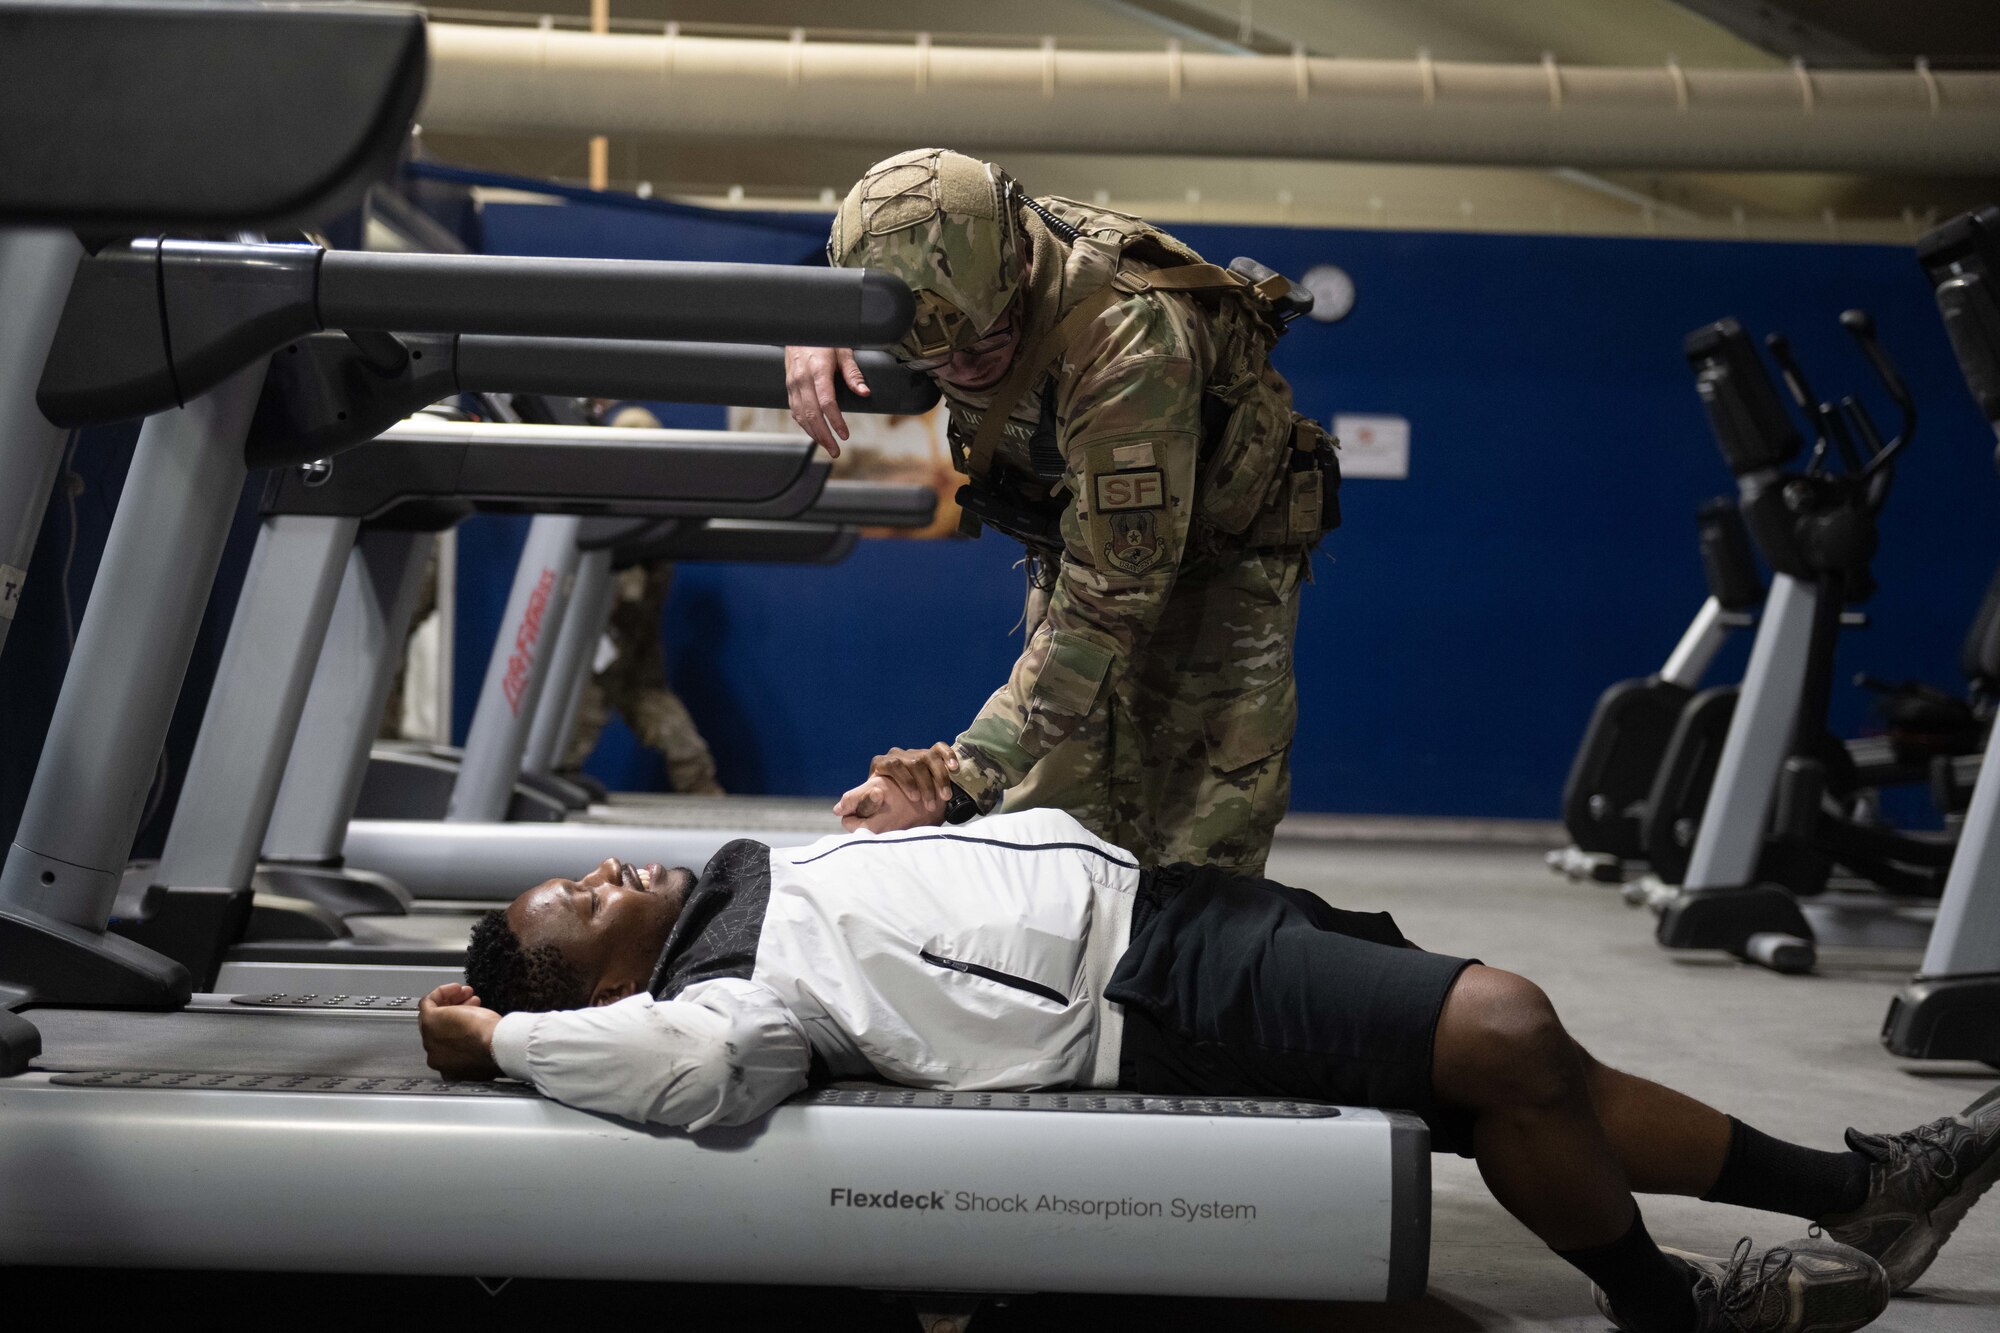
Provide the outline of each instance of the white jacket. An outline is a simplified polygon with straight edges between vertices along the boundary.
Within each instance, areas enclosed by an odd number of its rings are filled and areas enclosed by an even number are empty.
[[[1096,837],[1063,811],[1031,810],[951,827],[833,836],[808,846],[769,851],[769,891],[749,973],[697,980],[664,1000],[645,993],[599,1009],[506,1015],[493,1031],[493,1054],[502,1070],[560,1101],[630,1119],[699,1128],[748,1122],[805,1085],[815,1053],[834,1077],[872,1077],[923,1088],[994,1089],[1116,1085],[1122,1011],[1101,996],[1127,940],[1139,868],[1133,855]]]

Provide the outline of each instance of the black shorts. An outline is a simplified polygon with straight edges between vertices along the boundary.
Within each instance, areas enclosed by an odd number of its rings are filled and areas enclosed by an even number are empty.
[[[1469,960],[1409,948],[1390,915],[1341,910],[1302,890],[1205,867],[1171,864],[1148,873],[1138,892],[1129,943],[1104,994],[1125,1009],[1119,1085],[1127,1091],[1174,1095],[1288,1097],[1415,1112],[1430,1125],[1433,1150],[1471,1154],[1470,1116],[1438,1105],[1430,1077],[1435,1029],[1446,995]]]

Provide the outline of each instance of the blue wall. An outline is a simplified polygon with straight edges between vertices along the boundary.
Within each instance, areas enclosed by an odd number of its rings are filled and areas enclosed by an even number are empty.
[[[1688,329],[1723,315],[1788,332],[1822,393],[1873,386],[1835,317],[1851,304],[1872,310],[1926,417],[1884,522],[1874,626],[1843,646],[1842,681],[1856,669],[1953,683],[1956,646],[2000,551],[1990,434],[1968,400],[1912,254],[1903,248],[1184,226],[1177,232],[1216,260],[1247,253],[1292,274],[1333,262],[1354,276],[1359,301],[1342,324],[1299,323],[1277,353],[1303,411],[1400,413],[1413,423],[1410,479],[1347,483],[1344,527],[1325,543],[1305,599],[1297,658],[1302,700],[1293,807],[1301,810],[1551,817],[1573,746],[1597,693],[1611,680],[1656,668],[1702,596],[1693,525],[1699,502],[1732,486],[1703,422],[1678,347]],[[1012,546],[992,536],[975,543],[868,542],[839,568],[685,566],[665,616],[670,669],[735,791],[832,795],[859,778],[880,748],[954,736],[1012,661],[1022,591]],[[484,234],[493,253],[798,261],[818,249],[818,223],[687,220],[616,208],[488,206]],[[519,526],[491,520],[469,526],[464,547],[459,694],[469,700],[496,623]],[[646,781],[624,736],[600,749],[595,768],[619,781]],[[1853,730],[1866,723],[1865,704],[1843,684],[1835,721]],[[1740,669],[1740,646],[1717,670]]]

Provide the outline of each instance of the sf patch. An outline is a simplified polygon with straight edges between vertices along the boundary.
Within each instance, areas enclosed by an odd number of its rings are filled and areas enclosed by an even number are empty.
[[[1154,509],[1139,509],[1125,512],[1111,512],[1106,522],[1111,537],[1104,550],[1105,559],[1110,566],[1129,575],[1142,575],[1159,563],[1165,554],[1164,542],[1158,526],[1158,511]]]
[[[1157,467],[1144,470],[1102,474],[1095,477],[1095,501],[1097,510],[1105,513],[1160,508],[1167,502],[1163,471]]]

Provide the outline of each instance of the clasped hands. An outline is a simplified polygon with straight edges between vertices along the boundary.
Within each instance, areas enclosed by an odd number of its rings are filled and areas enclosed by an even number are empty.
[[[872,760],[868,780],[844,793],[832,809],[847,831],[867,830],[878,833],[942,823],[951,793],[951,776],[960,765],[951,745],[940,741],[925,749],[894,748]]]

